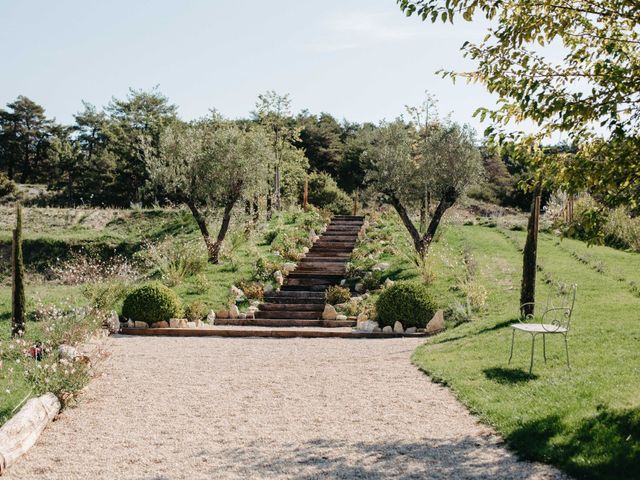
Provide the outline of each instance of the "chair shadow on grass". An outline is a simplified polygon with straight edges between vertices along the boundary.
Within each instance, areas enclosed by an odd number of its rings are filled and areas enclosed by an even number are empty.
[[[495,381],[501,384],[516,384],[538,379],[538,375],[534,374],[530,374],[524,370],[515,368],[492,367],[482,370],[487,379]]]

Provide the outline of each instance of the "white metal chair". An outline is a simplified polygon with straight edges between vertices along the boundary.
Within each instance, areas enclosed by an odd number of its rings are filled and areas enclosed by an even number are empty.
[[[576,283],[568,286],[561,286],[559,294],[555,298],[551,292],[545,305],[532,302],[526,303],[520,306],[520,316],[519,323],[511,324],[512,334],[511,350],[508,364],[512,361],[515,332],[519,331],[529,333],[532,337],[531,356],[529,374],[531,374],[533,365],[535,341],[536,336],[541,334],[543,339],[543,356],[546,363],[546,334],[558,334],[563,335],[565,347],[567,368],[571,369],[570,365],[567,338],[569,331],[572,314],[574,307],[577,288]],[[530,305],[534,306],[534,314],[526,314],[526,307]]]

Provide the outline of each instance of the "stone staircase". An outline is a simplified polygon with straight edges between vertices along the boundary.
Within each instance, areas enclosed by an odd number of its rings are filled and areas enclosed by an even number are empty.
[[[234,325],[268,327],[348,327],[356,325],[354,320],[322,320],[322,314],[325,303],[325,290],[330,286],[339,284],[346,274],[346,266],[364,223],[364,216],[334,216],[324,232],[308,252],[299,262],[296,269],[289,274],[280,290],[266,294],[264,301],[255,314],[255,318],[239,319],[227,319],[216,321],[217,325]]]

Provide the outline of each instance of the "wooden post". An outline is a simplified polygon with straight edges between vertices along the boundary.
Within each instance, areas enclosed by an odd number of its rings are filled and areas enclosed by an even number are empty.
[[[303,201],[303,208],[305,212],[308,210],[308,177],[306,174],[304,180]]]
[[[356,189],[354,195],[353,216],[357,215],[358,209],[359,191],[359,189]]]

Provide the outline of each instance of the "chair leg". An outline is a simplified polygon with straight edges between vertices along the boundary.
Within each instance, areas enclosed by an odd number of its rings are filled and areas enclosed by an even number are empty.
[[[510,355],[509,357],[508,364],[510,364],[512,359],[514,344],[515,329],[512,329],[512,338]]]
[[[531,354],[530,365],[529,374],[533,373],[532,372],[533,363],[534,357],[534,351],[535,339],[535,335],[532,335],[532,343]]]
[[[546,363],[547,360],[546,355],[546,336],[543,332],[542,336],[543,338],[543,354],[544,362]]]
[[[566,355],[567,366],[569,370],[571,370],[571,366],[570,365],[568,348],[567,337],[568,336],[564,335],[564,341],[565,345]]]

